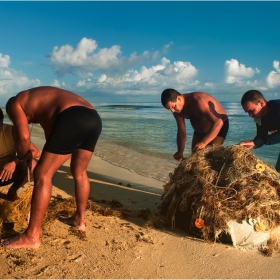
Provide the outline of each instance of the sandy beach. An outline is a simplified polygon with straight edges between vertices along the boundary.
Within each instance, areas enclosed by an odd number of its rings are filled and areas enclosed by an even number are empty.
[[[146,225],[157,211],[157,208],[161,201],[162,187],[177,164],[172,160],[166,160],[144,155],[130,150],[101,140],[97,145],[95,154],[92,159],[88,168],[91,187],[90,200],[94,200],[100,207],[113,210],[107,212],[88,210],[86,214],[86,235],[80,235],[64,224],[56,220],[47,229],[43,229],[41,236],[43,244],[37,249],[10,249],[0,248],[0,277],[4,279],[26,278],[43,279],[49,278],[58,279],[66,278],[85,279],[152,279],[196,279],[200,278],[223,279],[276,279],[280,277],[279,253],[269,258],[257,252],[247,252],[237,249],[230,245],[216,243],[210,244],[190,236],[184,232],[177,229],[172,231],[168,228],[155,229]],[[74,184],[69,169],[69,160],[59,170],[53,180],[53,196],[65,200],[74,196]],[[32,135],[32,140],[41,150],[44,143],[42,133],[34,128]],[[113,201],[118,201],[123,214],[119,215],[109,214],[116,210],[113,204],[107,204]],[[5,193],[8,188],[4,187],[0,191]],[[149,213],[148,217],[142,213]]]

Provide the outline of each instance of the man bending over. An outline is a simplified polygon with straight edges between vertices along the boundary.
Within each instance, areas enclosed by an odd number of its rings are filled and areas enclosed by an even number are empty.
[[[162,105],[167,109],[171,111],[177,123],[177,144],[178,150],[173,156],[175,160],[180,160],[183,158],[183,154],[187,139],[186,130],[185,119],[189,119],[194,131],[192,142],[192,152],[202,149],[208,145],[213,144],[217,146],[222,145],[227,135],[229,124],[227,114],[225,110],[219,102],[213,97],[207,93],[203,92],[195,92],[182,94],[174,89],[167,89],[162,92],[161,99]]]
[[[248,113],[249,117],[253,118],[256,125],[256,135],[253,140],[248,140],[238,143],[241,145],[249,149],[258,148],[264,145],[270,145],[280,143],[280,100],[273,100],[267,101],[261,92],[257,90],[248,90],[243,96],[241,100],[241,104],[243,108],[244,112]],[[276,165],[276,170],[280,173],[280,153]]]
[[[27,157],[30,144],[30,135],[28,127],[28,123],[39,123],[42,127],[44,131],[46,140],[41,156],[34,170],[34,188],[31,203],[31,209],[29,225],[23,234],[1,241],[2,245],[9,248],[27,248],[38,247],[40,244],[40,236],[41,228],[44,216],[50,201],[52,190],[52,178],[60,166],[71,157],[70,170],[75,182],[75,196],[77,208],[73,216],[59,219],[63,222],[80,230],[85,230],[84,216],[90,189],[89,180],[87,174],[87,167],[102,129],[102,125],[101,120],[98,114],[91,104],[79,96],[69,91],[53,87],[44,86],[31,89],[20,92],[16,96],[9,99],[6,105],[6,111],[14,125],[15,129],[16,147],[19,160],[23,160]]]

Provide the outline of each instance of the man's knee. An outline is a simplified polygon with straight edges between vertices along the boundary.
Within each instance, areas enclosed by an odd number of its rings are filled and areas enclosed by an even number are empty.
[[[51,181],[52,177],[54,177],[49,174],[49,173],[45,171],[44,167],[42,168],[41,169],[40,165],[36,165],[33,171],[33,176],[34,182],[38,183],[40,182],[44,183],[46,181]]]
[[[83,180],[88,178],[87,171],[88,170],[78,170],[80,171],[73,169],[75,170],[71,170],[71,175],[73,176],[74,180]]]

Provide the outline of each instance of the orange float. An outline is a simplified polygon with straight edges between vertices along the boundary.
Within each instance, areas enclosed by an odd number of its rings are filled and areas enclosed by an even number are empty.
[[[195,221],[195,226],[198,228],[202,228],[204,225],[204,220],[201,218],[197,218]]]

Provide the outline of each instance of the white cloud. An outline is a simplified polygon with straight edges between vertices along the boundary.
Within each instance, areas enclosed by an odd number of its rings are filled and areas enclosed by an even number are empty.
[[[61,86],[59,82],[57,81],[59,80],[54,80],[54,82],[50,85],[56,87],[60,87]]]
[[[99,77],[98,82],[102,82],[101,83],[106,81],[107,77],[105,74],[103,74]]]
[[[274,67],[276,71],[271,71],[268,75],[266,80],[268,87],[273,88],[280,86],[280,72],[279,61],[275,60],[273,62],[273,67]]]
[[[146,94],[149,93],[157,93],[163,87],[170,87],[170,85],[178,88],[193,88],[200,83],[193,78],[198,75],[198,70],[190,62],[182,61],[176,61],[172,63],[167,57],[162,57],[159,63],[154,63],[164,53],[169,49],[173,42],[163,46],[161,53],[158,51],[151,52],[145,51],[139,56],[135,51],[128,56],[122,56],[121,47],[117,45],[112,46],[109,48],[99,48],[96,41],[88,38],[83,38],[76,47],[66,45],[59,47],[55,46],[50,57],[51,63],[54,70],[59,77],[68,74],[78,74],[79,79],[76,83],[77,90],[95,90],[120,94],[128,92],[132,94],[141,92]]]
[[[10,62],[10,56],[6,55],[3,55],[1,52],[0,55],[0,68],[7,68],[9,66]]]
[[[250,67],[247,68],[244,64],[239,64],[239,62],[235,59],[230,59],[232,60],[227,60],[225,63],[225,82],[229,84],[238,83],[242,83],[244,79],[253,77],[256,73],[260,73],[260,70],[257,68],[254,69]]]
[[[169,49],[173,44],[172,40],[169,44],[164,45],[162,52],[165,54],[167,53]]]
[[[115,94],[125,94],[129,89],[129,93],[133,94],[145,93],[156,94],[164,87],[170,87],[170,85],[176,85],[176,88],[186,88],[195,86],[199,84],[199,82],[193,78],[197,75],[198,71],[190,62],[177,61],[172,63],[167,58],[163,58],[159,64],[150,67],[142,66],[139,71],[131,69],[126,71],[125,73],[110,75],[102,74],[96,79],[89,82],[87,79],[80,80],[77,84],[78,87],[84,87],[84,89],[88,89],[93,88],[106,90],[113,89]]]
[[[124,71],[136,65],[152,61],[158,57],[159,52],[149,53],[148,51],[144,51],[142,55],[137,56],[136,51],[126,58],[121,56],[121,47],[117,45],[114,45],[109,48],[98,48],[97,42],[94,40],[86,38],[82,38],[75,49],[69,45],[65,45],[61,47],[55,46],[50,56],[51,63],[54,70],[59,76],[76,72],[83,76],[89,72],[93,72],[97,70],[102,71],[111,72],[123,70]]]
[[[15,94],[27,88],[35,87],[40,85],[40,80],[36,79],[30,79],[23,73],[14,69],[10,68],[9,66],[11,62],[10,60],[10,56],[1,54],[0,52],[0,96],[3,97],[7,97]]]

